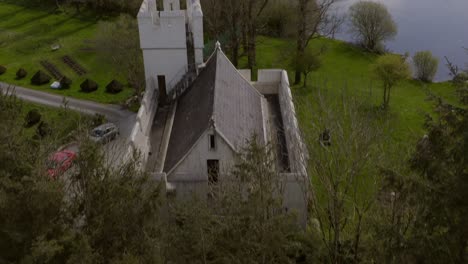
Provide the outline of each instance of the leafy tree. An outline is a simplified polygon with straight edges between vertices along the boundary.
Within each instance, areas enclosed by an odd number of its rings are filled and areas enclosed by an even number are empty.
[[[465,105],[468,105],[468,69],[462,70],[456,65],[451,62],[447,57],[445,57],[446,63],[447,61],[446,65],[450,72],[450,74],[453,78],[452,82],[456,89],[457,89],[457,94],[458,92],[460,102]],[[465,49],[468,53],[468,49],[465,48]]]
[[[468,183],[468,109],[458,107],[445,103],[440,99],[436,99],[436,111],[438,115],[437,119],[428,117],[426,123],[427,135],[421,139],[411,160],[411,168],[419,175],[413,183],[412,190],[419,204],[416,208],[416,216],[411,244],[416,249],[414,253],[417,259],[426,263],[463,263],[467,262],[468,238],[468,228],[466,224],[468,217],[468,197],[467,193]]]
[[[366,247],[373,242],[369,237],[370,229],[369,223],[373,215],[376,201],[376,196],[380,187],[380,178],[378,166],[386,159],[385,142],[389,139],[386,131],[388,124],[385,119],[380,120],[372,111],[362,111],[367,108],[365,103],[350,95],[344,89],[340,97],[328,97],[319,90],[314,95],[314,106],[304,106],[314,109],[313,119],[302,126],[302,128],[311,158],[308,169],[311,180],[311,195],[310,202],[313,232],[317,232],[322,242],[323,251],[321,263],[357,263],[364,262],[369,253]],[[331,135],[329,144],[321,144],[320,139],[325,130]],[[298,107],[305,107],[299,102]]]
[[[259,23],[260,19],[259,19],[268,4],[269,4],[270,0],[243,0],[239,2],[242,6],[243,37],[246,45],[245,46],[247,54],[248,60],[248,67],[253,70],[256,66],[256,56],[257,38],[260,26]]]
[[[318,249],[313,239],[309,239],[302,236],[294,215],[282,211],[282,184],[280,175],[276,169],[276,164],[272,157],[271,149],[259,145],[254,138],[248,143],[248,147],[242,151],[236,164],[226,180],[219,182],[217,186],[212,186],[212,192],[207,203],[204,199],[181,202],[174,202],[172,216],[176,224],[169,225],[166,240],[165,255],[175,263],[234,263],[247,261],[254,263],[296,263],[296,259],[306,259],[311,264],[315,259]],[[308,257],[304,252],[307,244]]]
[[[343,18],[336,15],[333,15],[329,12],[338,0],[297,0],[296,6],[297,10],[296,23],[297,30],[296,59],[298,63],[305,54],[310,41],[321,36],[325,36],[334,34],[343,22]],[[301,65],[297,64],[295,67],[295,84],[299,84],[301,80]]]
[[[114,263],[131,259],[143,263],[158,263],[161,256],[157,251],[159,243],[156,238],[160,237],[158,225],[159,191],[157,183],[151,182],[147,176],[138,172],[135,167],[136,162],[132,160],[118,168],[109,167],[99,147],[78,136],[88,132],[86,123],[79,125],[84,129],[75,134],[75,140],[81,141],[79,157],[73,169],[56,180],[50,178],[47,174],[46,160],[61,144],[62,124],[50,123],[52,134],[42,139],[32,140],[23,125],[24,119],[21,102],[14,97],[1,94],[0,99],[0,182],[0,263]],[[71,115],[63,115],[64,121]]]
[[[432,81],[434,77],[437,72],[439,62],[437,58],[433,56],[431,52],[429,51],[420,51],[422,52],[418,52],[413,56],[413,60],[416,70],[416,77],[420,80],[426,82],[432,82]]]
[[[373,51],[378,51],[379,45],[381,45],[384,41],[392,39],[397,33],[397,26],[384,4],[370,1],[359,1],[351,6],[349,11],[350,23],[350,30],[366,49]]]
[[[376,63],[373,68],[373,71],[377,78],[381,80],[383,84],[384,91],[383,102],[383,107],[386,108],[389,106],[391,90],[396,85],[401,81],[406,79],[411,76],[411,71],[409,65],[405,61],[405,59],[399,56],[388,54],[389,55],[384,55],[378,58]]]
[[[303,87],[307,87],[307,78],[310,73],[315,71],[319,69],[321,67],[322,63],[320,56],[324,51],[325,49],[326,48],[322,47],[321,51],[315,51],[312,49],[307,49],[304,54],[300,57],[297,58],[297,61],[295,61],[295,65],[300,72],[304,75],[304,78]]]

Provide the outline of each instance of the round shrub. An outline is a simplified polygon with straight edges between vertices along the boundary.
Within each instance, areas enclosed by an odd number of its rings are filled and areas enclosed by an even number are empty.
[[[422,81],[427,82],[432,82],[437,72],[439,62],[437,58],[433,56],[431,52],[429,51],[420,51],[415,54],[413,58],[413,62],[415,67],[416,73],[416,78]]]
[[[72,82],[72,80],[65,76],[63,76],[60,80],[60,84],[62,89],[67,89],[71,86]]]
[[[52,133],[52,129],[50,128],[49,124],[43,121],[41,121],[38,126],[36,130],[36,136],[39,138],[44,138]]]
[[[17,79],[22,79],[27,76],[27,71],[25,69],[21,68],[16,72],[16,75]]]
[[[37,85],[41,85],[49,83],[51,79],[51,77],[40,70],[32,77],[31,82],[32,84]]]
[[[4,74],[6,72],[7,68],[1,65],[0,66],[0,75]]]
[[[120,93],[123,89],[123,85],[119,82],[115,80],[112,80],[106,87],[106,92],[108,93],[115,94]]]
[[[88,93],[96,91],[98,88],[98,84],[95,82],[89,79],[86,79],[80,86],[81,90],[86,93]]]
[[[41,115],[37,109],[33,109],[29,111],[25,117],[25,121],[24,126],[25,128],[29,128],[37,124],[41,121]]]

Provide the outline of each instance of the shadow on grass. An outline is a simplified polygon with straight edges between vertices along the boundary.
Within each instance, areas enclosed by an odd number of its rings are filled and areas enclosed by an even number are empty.
[[[4,29],[13,31],[25,26],[26,25],[30,24],[34,24],[38,22],[38,20],[41,20],[54,14],[50,13],[43,13],[43,14],[32,17],[23,17],[24,21],[22,21],[19,23],[12,25],[3,27]]]
[[[9,14],[0,13],[0,17],[3,21],[7,21],[9,20],[18,14],[25,11],[26,10],[28,9],[26,7],[22,7],[22,8],[16,10],[16,11],[8,13]]]

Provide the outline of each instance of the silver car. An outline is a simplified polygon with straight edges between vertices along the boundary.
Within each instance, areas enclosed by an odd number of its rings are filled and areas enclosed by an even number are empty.
[[[117,126],[115,124],[111,123],[107,123],[93,129],[90,134],[90,139],[93,141],[97,143],[106,143],[116,139],[119,134],[119,130]]]

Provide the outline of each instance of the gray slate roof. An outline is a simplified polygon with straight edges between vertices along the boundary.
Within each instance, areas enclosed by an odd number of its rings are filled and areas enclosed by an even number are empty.
[[[259,139],[263,138],[262,95],[246,80],[240,74],[221,50],[217,49],[195,81],[178,100],[176,112],[164,168],[165,173],[171,171],[184,157],[213,122],[216,128],[237,151],[253,134],[257,134]]]

